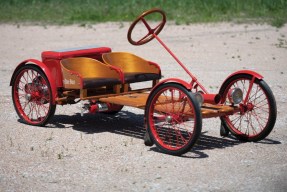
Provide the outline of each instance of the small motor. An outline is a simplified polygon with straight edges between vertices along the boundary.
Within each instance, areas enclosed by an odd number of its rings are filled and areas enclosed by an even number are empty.
[[[109,111],[109,107],[110,107],[108,103],[97,102],[93,103],[95,102],[92,102],[88,103],[82,103],[81,112],[81,116],[83,116],[84,112],[94,113],[99,112],[104,112]]]
[[[91,113],[100,112],[104,112],[109,110],[109,105],[106,103],[102,103],[98,102],[96,103],[91,105],[89,111]]]

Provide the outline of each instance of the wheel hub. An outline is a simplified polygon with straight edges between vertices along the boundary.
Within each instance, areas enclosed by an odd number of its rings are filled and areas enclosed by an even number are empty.
[[[254,109],[254,105],[252,103],[248,103],[247,106],[247,111],[252,111]]]
[[[241,111],[240,109],[240,111],[243,116],[246,112],[252,111],[254,109],[254,105],[252,103],[249,103],[245,104],[240,104]]]
[[[39,104],[46,104],[48,102],[46,98],[44,98],[48,96],[48,89],[47,85],[40,84],[39,80],[34,80],[33,83],[27,83],[25,86],[26,95],[25,96],[26,101],[29,102],[33,101],[38,103]]]
[[[167,123],[172,123],[172,119],[173,119],[171,115],[168,115],[168,117],[167,115],[165,119]]]
[[[182,116],[180,116],[176,114],[170,114],[172,115],[168,115],[165,117],[165,121],[170,124],[177,124],[182,121]]]

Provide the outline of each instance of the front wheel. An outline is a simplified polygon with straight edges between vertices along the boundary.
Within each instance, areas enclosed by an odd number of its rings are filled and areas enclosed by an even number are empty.
[[[193,95],[187,89],[180,85],[175,83],[169,83],[158,86],[154,91],[152,91],[147,101],[145,113],[145,118],[147,130],[152,140],[156,145],[159,149],[165,153],[173,155],[180,155],[187,152],[191,149],[198,139],[200,135],[202,126],[202,119],[199,105]]]
[[[40,69],[35,66],[31,65],[26,65],[17,71],[16,72],[15,79],[12,85],[12,93],[13,103],[16,111],[18,115],[23,122],[27,124],[38,126],[44,126],[55,113],[56,105],[52,103],[52,97],[50,84],[46,76]]]
[[[240,112],[234,114],[221,117],[222,125],[230,131],[234,135],[240,140],[245,141],[258,141],[263,139],[269,135],[273,128],[275,124],[277,114],[277,110],[276,103],[274,96],[271,90],[264,80],[255,78],[253,81],[253,76],[246,74],[239,74],[232,77],[225,82],[222,86],[219,92],[222,97],[222,103],[226,105],[232,104],[228,100],[228,91],[234,88],[240,88],[243,92],[243,101],[239,104]]]

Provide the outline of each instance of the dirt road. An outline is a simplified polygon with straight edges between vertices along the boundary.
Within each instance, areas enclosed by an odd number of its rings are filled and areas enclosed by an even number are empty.
[[[243,69],[250,69],[262,74],[274,93],[278,106],[278,119],[274,129],[266,140],[256,143],[243,143],[231,137],[223,138],[219,136],[220,119],[208,119],[203,121],[203,131],[199,142],[190,152],[180,158],[159,153],[155,147],[150,148],[143,145],[143,111],[127,107],[115,116],[101,114],[80,116],[80,111],[77,106],[58,106],[55,116],[47,127],[33,127],[20,123],[12,104],[9,82],[13,71],[19,62],[28,58],[40,59],[41,51],[94,45],[111,47],[115,51],[125,51],[134,53],[161,65],[164,78],[173,77],[188,78],[167,53],[155,41],[140,47],[131,46],[126,39],[128,23],[106,23],[82,27],[76,26],[60,26],[0,25],[0,128],[0,191],[252,191],[286,191],[287,187],[287,86],[287,26],[277,29],[267,25],[237,24],[223,23],[185,26],[169,24],[165,27],[160,36],[175,53],[210,91],[216,93],[224,79],[232,72]]]

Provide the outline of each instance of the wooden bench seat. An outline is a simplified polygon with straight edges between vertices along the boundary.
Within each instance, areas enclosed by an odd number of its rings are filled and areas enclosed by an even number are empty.
[[[70,58],[61,60],[61,66],[63,77],[63,84],[65,88],[72,89],[90,89],[105,86],[111,86],[119,84],[123,84],[124,80],[122,71],[119,69],[110,65],[107,65],[91,58],[78,57],[76,58]]]
[[[156,64],[152,62],[148,61],[133,54],[125,52],[112,52],[108,53],[104,53],[102,56],[104,63],[120,68],[123,72],[124,76],[124,82],[127,83],[132,83],[145,81],[158,80],[161,78],[161,72],[160,67]]]

